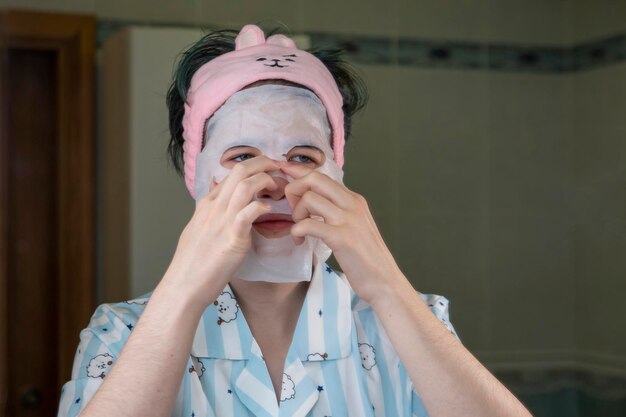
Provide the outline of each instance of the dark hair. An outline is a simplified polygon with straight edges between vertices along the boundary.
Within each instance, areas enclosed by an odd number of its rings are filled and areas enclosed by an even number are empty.
[[[166,101],[169,112],[169,119],[170,141],[168,147],[168,152],[171,162],[178,173],[183,175],[183,129],[182,122],[184,114],[184,106],[192,77],[201,66],[217,57],[235,49],[235,39],[238,33],[234,30],[220,30],[209,33],[182,52],[180,57],[176,64],[172,82],[169,88]],[[366,106],[368,96],[367,88],[363,80],[357,73],[354,67],[345,60],[343,51],[339,49],[317,49],[308,51],[319,59],[329,70],[336,82],[343,99],[343,105],[345,138],[347,142],[351,129],[351,117]],[[279,31],[274,30],[268,32],[268,36]]]

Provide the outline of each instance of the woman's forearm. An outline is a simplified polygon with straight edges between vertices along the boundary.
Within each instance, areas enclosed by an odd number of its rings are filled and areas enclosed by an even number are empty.
[[[404,276],[399,275],[392,285],[372,303],[374,309],[407,371],[415,387],[432,417],[479,416],[494,416],[529,417],[530,413],[450,332],[431,311]]]
[[[253,201],[253,197],[266,188],[274,189],[277,185],[268,173],[280,169],[278,163],[261,155],[236,164],[229,175],[211,189],[207,195],[197,201],[193,216],[182,232],[170,267],[152,295],[146,307],[113,367],[84,411],[84,416],[170,416],[191,350],[191,345],[201,314],[209,304],[215,301],[251,247],[251,225],[260,215],[269,213],[270,207],[258,201]]]
[[[117,360],[99,388],[81,415],[90,417],[111,416],[121,417],[132,416],[170,416],[190,352],[194,334],[204,307],[178,286],[169,284],[168,276],[177,273],[169,270],[161,283],[157,286]],[[182,282],[179,278],[171,282]]]

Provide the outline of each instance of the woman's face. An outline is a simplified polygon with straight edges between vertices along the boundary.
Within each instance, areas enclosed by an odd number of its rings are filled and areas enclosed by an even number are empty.
[[[303,165],[312,169],[320,169],[333,157],[330,141],[330,129],[324,109],[311,100],[309,92],[305,96],[297,93],[303,89],[286,88],[272,89],[262,88],[275,86],[258,87],[260,94],[250,94],[254,89],[245,90],[245,95],[233,103],[229,101],[212,117],[207,126],[207,147],[219,153],[219,172],[227,174],[237,164],[254,157],[262,155],[274,160],[286,163]],[[274,207],[284,207],[260,217],[253,225],[256,231],[268,239],[287,236],[292,225],[291,211],[286,204],[284,190],[289,180],[281,171],[269,172],[278,186],[275,190],[264,189],[256,194],[255,199],[269,203]],[[211,189],[223,179],[216,175],[211,184]]]

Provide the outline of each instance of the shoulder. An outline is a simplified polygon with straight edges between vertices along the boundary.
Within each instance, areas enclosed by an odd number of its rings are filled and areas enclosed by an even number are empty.
[[[140,317],[149,301],[151,294],[151,292],[140,297],[131,300],[113,303],[106,303],[98,306],[91,318],[89,327],[96,329],[101,327],[108,322],[113,322],[117,323],[120,320],[126,323],[136,322]]]
[[[360,297],[352,290],[346,277],[342,272],[334,271],[337,275],[350,289],[352,311],[357,327],[357,332],[360,337],[368,333],[380,333],[385,334],[384,330],[378,319],[378,318],[371,305]],[[449,312],[450,302],[444,295],[420,293],[416,291],[425,304],[429,307],[430,311],[447,327],[454,336],[458,338],[455,330],[451,323]]]
[[[103,304],[97,307],[88,324],[80,333],[80,340],[75,354],[72,375],[73,380],[85,378],[90,381],[103,379],[110,367],[119,355],[137,321],[142,313],[148,301],[150,293],[139,298],[123,302]]]
[[[131,300],[113,303],[102,304],[97,307],[87,326],[81,333],[81,339],[88,334],[90,338],[95,337],[105,344],[111,346],[115,346],[121,343],[123,344],[134,327],[145,308],[149,300],[151,293],[139,297]]]
[[[426,294],[417,292],[418,294],[436,316],[440,318],[449,318],[449,301],[445,296],[436,294]],[[372,306],[356,294],[352,289],[344,273],[339,271],[334,270],[339,279],[350,288],[352,310],[355,314],[364,311],[373,311]]]

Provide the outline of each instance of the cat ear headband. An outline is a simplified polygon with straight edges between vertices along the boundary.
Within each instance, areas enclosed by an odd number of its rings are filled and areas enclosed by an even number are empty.
[[[279,79],[299,84],[311,90],[317,95],[324,105],[332,131],[333,148],[336,165],[343,167],[344,129],[343,100],[333,76],[322,62],[312,54],[297,48],[291,39],[283,35],[272,35],[266,39],[262,30],[254,25],[245,25],[236,38],[234,51],[226,53],[210,61],[199,68],[192,78],[185,105],[185,111],[183,119],[183,147],[185,182],[190,193],[194,197],[194,182],[196,170],[196,157],[201,151],[206,120],[221,107],[230,96],[256,81]]]

